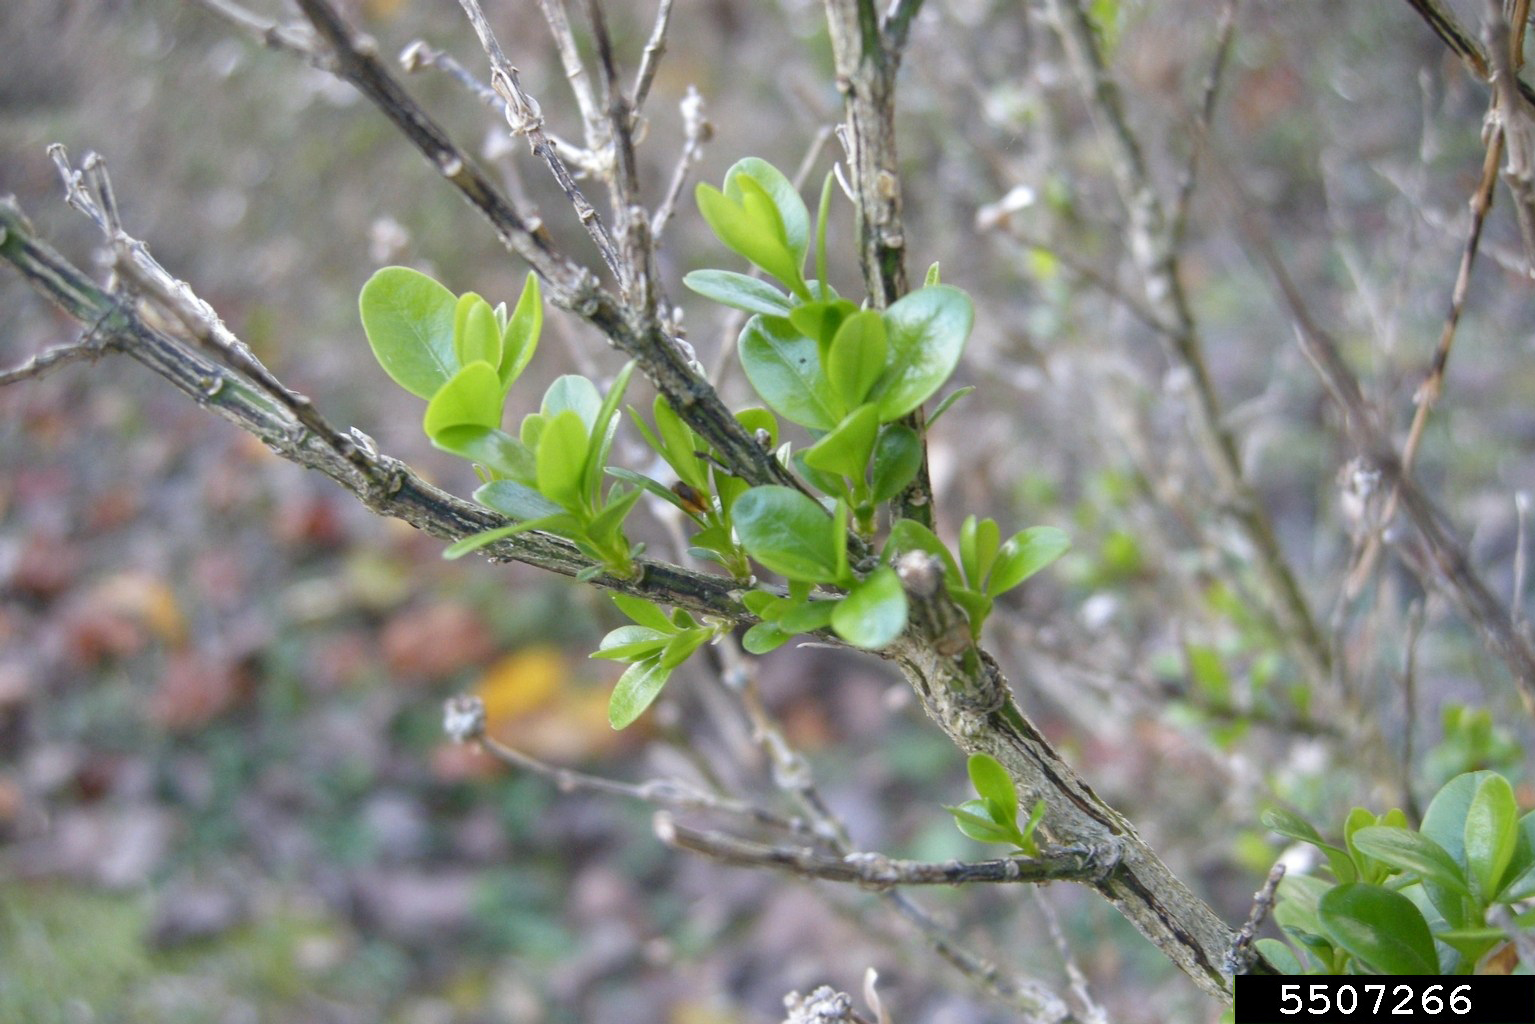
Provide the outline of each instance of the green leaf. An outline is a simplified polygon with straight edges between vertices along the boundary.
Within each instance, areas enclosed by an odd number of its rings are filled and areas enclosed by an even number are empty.
[[[1482,780],[1468,808],[1464,829],[1464,847],[1469,870],[1485,902],[1490,902],[1500,889],[1503,876],[1513,856],[1518,836],[1518,807],[1511,785],[1503,776],[1495,774]]]
[[[982,753],[970,755],[967,764],[968,775],[976,791],[989,808],[993,820],[1000,824],[1015,826],[1019,808],[1019,800],[1015,784],[999,761],[990,755]]]
[[[965,574],[965,578],[970,587],[984,593],[984,586],[1000,545],[1000,531],[995,521],[989,518],[980,519],[974,515],[969,515],[962,524],[959,537],[960,561]]]
[[[1535,897],[1535,810],[1523,815],[1519,822],[1519,835],[1507,874],[1509,881],[1500,895],[1500,900],[1506,903]]]
[[[536,473],[539,492],[567,510],[576,511],[583,507],[582,477],[590,442],[586,426],[577,410],[566,408],[546,421],[536,453]]]
[[[879,405],[881,422],[895,420],[913,410],[934,393],[952,374],[961,356],[973,323],[973,308],[969,297],[960,289],[936,284],[908,294],[884,311],[888,347],[887,368],[868,396]]]
[[[609,493],[606,500],[588,523],[588,531],[593,541],[599,544],[615,544],[617,540],[622,537],[622,524],[644,492],[640,489],[630,490],[616,485]]]
[[[468,425],[498,429],[502,416],[503,394],[494,368],[488,362],[475,362],[465,366],[452,376],[429,401],[423,420],[423,428],[428,436],[435,439],[438,434],[450,428]]]
[[[431,278],[412,269],[396,266],[379,269],[363,286],[358,302],[364,330],[377,360],[388,375],[405,390],[428,400],[457,372],[459,365],[454,349],[454,317],[457,300],[449,290]]]
[[[1260,817],[1262,824],[1267,828],[1281,835],[1308,843],[1317,847],[1324,853],[1334,874],[1340,882],[1353,882],[1357,876],[1353,863],[1344,849],[1324,840],[1314,827],[1304,819],[1282,808],[1274,807],[1264,811]]]
[[[742,637],[742,647],[749,653],[758,655],[765,654],[781,646],[793,638],[793,634],[782,629],[774,622],[761,622],[750,627]]]
[[[599,498],[602,479],[617,428],[616,416],[618,405],[621,401],[636,363],[631,359],[619,372],[588,429],[591,437],[588,447],[582,486],[587,499],[591,504],[596,505]]]
[[[481,504],[513,519],[524,520],[538,519],[560,514],[562,508],[532,488],[512,480],[500,480],[483,485],[474,492],[474,499]]]
[[[701,182],[695,192],[701,214],[717,236],[726,246],[786,284],[797,294],[808,296],[802,277],[803,251],[797,256],[788,241],[781,215],[768,192],[755,180],[745,175],[736,177],[732,196]],[[732,181],[727,177],[727,189]]]
[[[742,177],[750,177],[771,199],[779,216],[789,248],[802,265],[808,252],[809,242],[809,214],[801,196],[787,177],[767,161],[754,157],[747,157],[738,161],[728,170],[724,181],[726,194],[737,199],[743,198]]]
[[[838,603],[834,601],[818,600],[793,603],[773,620],[786,632],[796,634],[815,631],[831,625]]]
[[[996,596],[1014,588],[1059,558],[1070,546],[1069,538],[1062,530],[1049,526],[1037,526],[1019,532],[1002,545],[993,565],[986,588],[987,595]]]
[[[484,361],[494,369],[500,365],[502,346],[502,332],[491,307],[481,296],[471,292],[459,297],[455,309],[454,334],[454,348],[459,365],[466,366],[477,361]]]
[[[657,653],[667,646],[673,637],[672,631],[662,631],[641,625],[620,626],[604,636],[597,650],[588,656],[595,659],[633,661],[642,659]]]
[[[826,361],[826,372],[833,390],[847,408],[858,408],[884,371],[888,347],[884,320],[877,311],[869,310],[853,314],[844,320],[833,338]]]
[[[767,442],[764,448],[771,449],[777,448],[779,435],[777,420],[769,410],[758,407],[751,407],[735,412],[735,419],[747,432],[755,437],[758,431],[767,431]]]
[[[792,298],[769,283],[740,273],[719,269],[705,269],[687,273],[683,279],[684,285],[714,302],[748,312],[783,317],[788,316],[795,304]]]
[[[752,387],[768,406],[786,419],[814,430],[832,430],[839,418],[834,411],[840,405],[822,370],[816,342],[800,334],[786,319],[758,315],[750,319],[737,340],[742,366]]]
[[[507,323],[503,336],[501,361],[498,370],[504,388],[509,388],[525,369],[537,349],[543,320],[543,310],[539,281],[536,275],[529,273],[518,302]]]
[[[937,285],[941,283],[940,262],[936,261],[930,265],[925,274],[924,281],[924,287]]]
[[[658,656],[632,663],[618,681],[610,699],[608,713],[610,725],[616,730],[624,729],[635,721],[655,700],[670,675],[671,670],[661,666],[661,660]]]
[[[830,432],[804,453],[804,462],[816,470],[860,481],[863,479],[879,426],[876,407],[871,404],[859,407],[849,414]]]
[[[1271,965],[1283,975],[1296,975],[1304,973],[1304,966],[1291,948],[1280,940],[1271,938],[1259,938],[1254,945],[1258,952]]]
[[[960,831],[970,838],[983,842],[1012,844],[1018,836],[1016,825],[999,825],[990,818],[990,810],[983,800],[970,800],[958,806],[949,806],[945,808],[953,816]]]
[[[603,399],[595,384],[583,376],[571,374],[557,377],[545,392],[540,411],[546,419],[552,418],[562,411],[576,411],[589,436],[603,403]]]
[[[533,452],[518,439],[499,429],[467,424],[441,429],[430,438],[437,448],[484,465],[499,475],[530,486],[536,483],[536,470]]]
[[[575,524],[564,512],[554,515],[528,520],[478,533],[458,541],[444,551],[442,557],[446,560],[454,560],[498,541],[518,534],[535,530],[549,530],[553,532],[563,532]]]
[[[611,599],[620,612],[637,624],[670,634],[675,631],[670,619],[660,607],[645,599],[625,594],[613,594]]]
[[[696,490],[706,494],[709,489],[706,467],[695,453],[702,447],[700,440],[688,425],[681,420],[663,395],[658,394],[653,403],[653,415],[657,433],[667,462],[677,472],[680,479]]]
[[[805,302],[795,307],[789,314],[789,320],[800,333],[816,341],[819,352],[824,360],[829,348],[842,324],[857,311],[857,307],[850,301],[843,299],[827,299]]]
[[[1415,873],[1424,879],[1466,895],[1471,894],[1465,877],[1460,867],[1441,846],[1425,835],[1403,828],[1376,825],[1359,828],[1352,836],[1354,846],[1363,853],[1396,869]]]
[[[944,397],[927,417],[926,427],[930,431],[938,421],[956,402],[972,393],[977,389],[973,386],[965,386],[955,390]]]
[[[889,645],[905,628],[907,621],[907,600],[895,571],[888,567],[880,567],[854,586],[845,598],[837,603],[831,618],[831,626],[842,638],[855,646],[871,650],[881,649]]]
[[[713,631],[707,628],[699,627],[681,632],[672,637],[660,657],[661,667],[669,671],[681,665],[695,651],[712,637]]]
[[[951,553],[929,528],[914,520],[900,518],[892,525],[884,552],[886,561],[892,561],[894,554],[918,550],[937,556],[944,564],[947,583],[951,589],[962,583],[959,569]]]
[[[1318,918],[1327,937],[1336,945],[1378,972],[1388,974],[1439,974],[1439,966],[1430,930],[1420,911],[1407,897],[1379,886],[1356,882],[1341,884],[1325,894],[1318,903]]]
[[[915,431],[901,424],[893,424],[887,426],[880,434],[875,447],[872,477],[871,500],[876,504],[890,501],[914,480],[921,466],[922,445]]]
[[[751,488],[736,501],[732,514],[736,531],[749,555],[765,567],[790,579],[810,583],[831,582],[837,579],[837,554],[833,519],[816,501],[793,489],[776,485]]]

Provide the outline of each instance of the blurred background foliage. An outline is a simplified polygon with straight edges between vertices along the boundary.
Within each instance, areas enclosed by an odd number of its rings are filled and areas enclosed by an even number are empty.
[[[438,543],[368,513],[120,360],[0,391],[0,1022],[758,1022],[775,1020],[783,993],[827,981],[853,992],[873,964],[897,1020],[961,1023],[1009,1019],[974,995],[869,899],[669,855],[653,841],[644,811],[512,776],[440,737],[441,698],[479,691],[496,735],[545,759],[629,778],[692,770],[690,747],[752,749],[693,667],[638,730],[614,735],[604,721],[611,666],[583,660],[616,617],[602,596],[522,567],[440,562]],[[924,12],[903,72],[899,123],[913,273],[933,261],[977,298],[977,330],[958,381],[981,387],[949,414],[931,441],[945,533],[967,512],[1069,530],[1072,554],[999,608],[997,646],[1024,705],[1102,793],[1232,922],[1282,848],[1256,821],[1271,800],[1331,822],[1351,805],[1407,807],[1470,767],[1506,771],[1530,806],[1529,725],[1501,664],[1395,561],[1356,602],[1338,598],[1355,528],[1337,476],[1351,455],[1265,277],[1234,230],[1233,179],[1271,233],[1308,301],[1400,429],[1444,315],[1479,166],[1484,98],[1404,4],[1244,4],[1190,228],[1183,271],[1244,462],[1345,671],[1351,717],[1321,718],[1268,619],[1238,540],[1224,532],[1183,424],[1186,386],[1113,291],[1127,288],[1122,213],[1100,142],[1041,13],[1007,0],[951,0]],[[197,290],[283,379],[452,490],[468,493],[469,473],[420,436],[420,404],[390,385],[368,355],[355,312],[357,288],[379,264],[405,262],[496,300],[515,298],[524,271],[375,112],[321,72],[254,46],[180,0],[12,0],[0,6],[0,180],[62,250],[87,264],[96,239],[62,203],[47,143],[108,157],[128,227]],[[765,660],[763,689],[861,847],[923,858],[982,856],[938,807],[964,798],[963,758],[915,712],[896,677],[872,658],[788,649]],[[677,105],[690,83],[704,95],[715,131],[699,174],[714,182],[742,154],[794,168],[840,109],[820,7],[809,0],[682,0],[652,97],[640,168],[648,202],[658,200],[682,140]],[[1519,527],[1513,494],[1530,488],[1535,452],[1530,291],[1512,218],[1495,211],[1419,476],[1450,510],[1494,590],[1509,596]],[[1092,7],[1166,193],[1188,163],[1193,109],[1215,34],[1212,4],[1101,0]],[[1096,993],[1117,1022],[1205,1019],[1211,1008],[1098,899],[1059,886],[1047,893]],[[494,114],[430,72],[410,79],[415,94],[534,205],[566,251],[598,263],[559,193]],[[1003,963],[1053,979],[1063,972],[1031,896],[937,892],[926,902]],[[721,257],[687,201],[669,231],[663,274],[702,358],[741,399],[720,314],[682,292],[680,274]],[[448,0],[359,0],[344,7],[389,53],[420,37],[479,67],[471,33]],[[487,5],[552,130],[576,136],[577,117],[533,3]],[[558,372],[613,373],[619,363],[598,338],[551,311],[544,348],[519,392],[529,404]],[[12,275],[0,274],[0,361],[9,366],[72,331]],[[637,61],[653,5],[608,4],[622,58]],[[771,795],[762,767],[728,783]],[[846,206],[832,251],[849,251]]]

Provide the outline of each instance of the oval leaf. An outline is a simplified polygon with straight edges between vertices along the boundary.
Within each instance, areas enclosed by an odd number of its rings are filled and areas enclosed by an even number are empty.
[[[577,411],[566,408],[545,423],[536,452],[536,474],[539,493],[568,510],[576,511],[582,504],[582,479],[589,442],[587,428]]]
[[[769,283],[745,274],[719,269],[705,269],[691,272],[684,276],[683,282],[686,287],[715,302],[751,313],[786,317],[794,307],[792,298]]]
[[[450,379],[460,366],[454,351],[454,317],[457,300],[449,290],[430,277],[409,268],[396,266],[379,269],[363,286],[358,302],[363,326],[374,355],[387,374],[405,390],[428,400]]]
[[[768,162],[756,157],[746,157],[736,162],[727,172],[725,179],[725,193],[738,201],[742,198],[741,181],[742,176],[750,177],[771,199],[777,211],[789,247],[802,265],[808,252],[810,232],[808,208],[788,177]]]
[[[1352,836],[1353,845],[1362,853],[1394,868],[1414,872],[1424,879],[1466,895],[1471,895],[1462,869],[1444,849],[1427,836],[1402,828],[1374,825],[1360,828]]]
[[[878,504],[890,501],[914,480],[921,466],[922,456],[922,445],[915,431],[901,424],[888,425],[881,433],[875,447],[871,494],[873,502]]]
[[[522,520],[538,519],[560,514],[564,510],[532,488],[512,480],[501,480],[483,485],[474,492],[474,497],[477,502],[513,519]]]
[[[670,674],[671,669],[662,667],[660,657],[656,656],[631,664],[620,678],[610,698],[608,713],[609,721],[613,729],[620,730],[633,723],[656,699]]]
[[[1070,546],[1069,538],[1062,530],[1049,526],[1037,526],[1017,533],[1005,543],[997,554],[986,588],[986,593],[991,596],[997,596],[1015,587],[1059,558]]]
[[[1498,892],[1503,875],[1512,859],[1518,835],[1518,807],[1511,785],[1502,775],[1494,774],[1482,780],[1468,808],[1464,828],[1464,847],[1468,867],[1485,901],[1490,901]]]
[[[882,649],[898,637],[905,628],[907,620],[907,600],[895,571],[888,567],[881,567],[853,587],[849,594],[838,603],[831,616],[831,626],[843,639],[856,646],[872,650]]]
[[[857,480],[863,480],[878,430],[877,409],[872,404],[862,406],[847,415],[835,429],[823,437],[803,454],[806,465],[824,472]]]
[[[552,417],[562,411],[569,410],[576,412],[589,434],[603,404],[603,399],[595,384],[584,376],[570,374],[560,376],[553,381],[545,392],[540,411],[546,417]]]
[[[503,395],[495,369],[489,362],[474,362],[462,367],[430,400],[423,419],[423,427],[427,435],[435,440],[439,434],[453,427],[470,426],[498,429],[502,417]]]
[[[997,759],[987,754],[979,753],[971,756],[967,763],[968,775],[976,791],[993,811],[993,818],[1000,824],[1015,825],[1019,804],[1016,788],[1006,770]]]
[[[533,452],[518,439],[499,429],[473,425],[461,425],[442,429],[431,437],[433,444],[440,449],[484,465],[499,475],[532,487],[536,482],[536,470]]]
[[[814,430],[830,431],[840,419],[833,411],[840,406],[822,370],[816,342],[800,334],[786,319],[758,315],[748,321],[737,342],[742,366],[752,387],[768,406],[786,419]]]
[[[481,296],[471,292],[460,297],[456,305],[454,343],[456,356],[460,365],[465,366],[477,361],[483,361],[495,369],[501,363],[502,333],[493,309]]]
[[[1423,915],[1407,897],[1379,886],[1356,882],[1342,884],[1328,891],[1318,902],[1318,919],[1328,938],[1338,947],[1348,952],[1373,969],[1386,974],[1439,974],[1439,966],[1432,936]]]
[[[543,316],[540,285],[536,275],[529,273],[523,291],[503,333],[501,359],[498,370],[504,388],[509,388],[526,367],[536,351],[541,331]]]
[[[913,410],[940,388],[957,366],[973,323],[973,306],[965,292],[951,286],[935,285],[908,294],[883,312],[888,345],[887,368],[867,397],[878,404],[882,423],[894,420]]]
[[[832,341],[826,363],[826,372],[832,387],[847,408],[855,408],[862,403],[875,383],[884,372],[888,347],[884,320],[877,311],[867,310],[849,316],[838,329]]]
[[[837,577],[837,547],[833,535],[835,522],[817,502],[795,490],[777,485],[751,488],[735,502],[732,512],[735,529],[749,555],[765,567],[792,580],[815,583],[834,581]]]

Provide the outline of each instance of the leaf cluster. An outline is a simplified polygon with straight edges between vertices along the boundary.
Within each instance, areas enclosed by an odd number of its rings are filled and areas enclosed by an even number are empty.
[[[1285,877],[1273,915],[1289,942],[1263,938],[1256,945],[1271,963],[1290,974],[1472,974],[1508,939],[1504,929],[1493,925],[1488,914],[1499,905],[1512,906],[1535,896],[1535,811],[1520,816],[1511,783],[1495,771],[1463,773],[1445,785],[1430,803],[1419,829],[1412,829],[1400,809],[1378,815],[1357,807],[1344,820],[1341,843],[1328,842],[1309,822],[1285,810],[1273,809],[1263,815],[1264,824],[1276,833],[1313,845],[1322,853],[1335,882],[1304,876]],[[1516,911],[1516,922],[1525,929],[1535,925],[1535,910]]]
[[[1037,856],[1040,850],[1034,836],[1045,810],[1044,799],[1036,800],[1023,827],[1017,824],[1020,802],[1016,786],[1004,767],[994,758],[986,754],[974,754],[968,759],[967,766],[969,777],[978,796],[959,805],[947,807],[960,831],[970,838],[983,842],[1009,844],[1021,855]]]

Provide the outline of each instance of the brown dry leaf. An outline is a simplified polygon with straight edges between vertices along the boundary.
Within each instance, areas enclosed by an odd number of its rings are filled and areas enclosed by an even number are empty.
[[[407,609],[393,616],[383,630],[381,644],[390,674],[404,682],[429,682],[444,679],[487,660],[495,651],[494,639],[487,624],[471,607],[459,602],[442,601],[421,607]]]
[[[1477,973],[1485,975],[1510,975],[1520,962],[1518,950],[1514,943],[1508,942],[1492,952],[1484,958]]]

